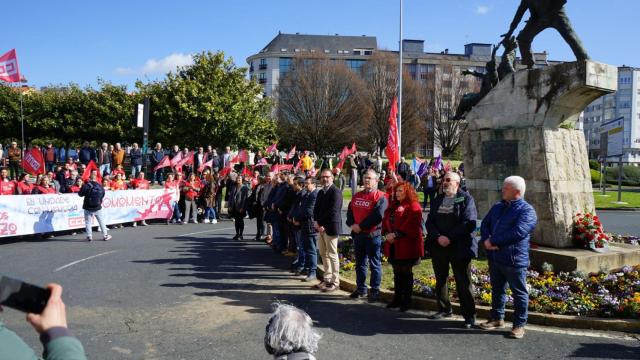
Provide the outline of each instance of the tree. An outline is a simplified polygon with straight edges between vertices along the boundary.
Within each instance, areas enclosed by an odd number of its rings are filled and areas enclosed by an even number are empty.
[[[148,96],[151,100],[150,137],[166,143],[199,144],[213,144],[219,146],[236,145],[240,148],[263,148],[275,140],[275,124],[269,117],[271,106],[270,100],[261,98],[262,88],[255,82],[246,80],[247,69],[235,67],[231,58],[226,60],[223,52],[205,52],[194,55],[194,64],[169,73],[165,80],[144,84],[139,81],[136,85],[143,97]]]
[[[363,67],[363,78],[366,84],[366,97],[371,114],[371,119],[368,133],[372,151],[379,152],[386,146],[389,128],[388,121],[392,101],[398,91],[398,66],[396,57],[388,53],[376,52]],[[420,138],[426,135],[423,122],[420,118],[424,100],[424,96],[418,83],[410,77],[408,73],[404,71],[403,75],[402,122],[402,136],[401,140],[402,150],[406,153],[408,149],[414,149]]]
[[[431,74],[424,86],[424,91],[426,95],[426,101],[424,109],[425,113],[423,117],[426,123],[427,128],[433,128],[434,138],[435,144],[441,148],[442,154],[445,158],[454,153],[460,144],[464,133],[467,127],[467,123],[463,120],[451,120],[455,113],[458,105],[464,94],[472,89],[478,90],[478,83],[474,80],[469,81],[460,74],[460,69],[450,65],[446,65],[441,67],[436,71]]]
[[[291,145],[295,144],[301,149],[311,149],[322,155],[336,152],[346,144],[354,142],[365,143],[366,131],[370,117],[370,110],[364,97],[363,83],[356,73],[347,67],[344,62],[333,61],[321,56],[315,57],[297,57],[293,59],[293,67],[284,78],[280,79],[280,85],[277,92],[277,108],[278,132],[283,143]]]

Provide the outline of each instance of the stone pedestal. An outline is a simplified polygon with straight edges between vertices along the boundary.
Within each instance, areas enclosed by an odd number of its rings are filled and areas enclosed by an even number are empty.
[[[586,145],[582,131],[571,129],[586,106],[598,97],[617,90],[617,67],[589,61],[584,61],[557,65],[541,69],[519,71],[504,78],[466,117],[470,127],[463,141],[465,152],[464,162],[468,188],[475,199],[480,216],[486,214],[490,207],[501,198],[500,191],[504,178],[511,175],[521,175],[527,182],[526,200],[535,207],[539,221],[533,239],[534,243],[555,248],[573,247],[570,237],[573,217],[577,212],[594,211],[594,205]]]

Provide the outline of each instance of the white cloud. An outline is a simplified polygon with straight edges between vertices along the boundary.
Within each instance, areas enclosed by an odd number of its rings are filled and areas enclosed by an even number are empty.
[[[115,73],[123,76],[136,74],[140,75],[163,74],[176,70],[177,67],[192,65],[193,63],[193,58],[191,54],[173,53],[163,58],[159,59],[152,58],[146,61],[142,67],[138,69],[127,67],[119,67],[115,69]]]
[[[476,13],[480,15],[484,15],[488,13],[490,9],[489,8],[489,7],[484,5],[480,5],[476,7]]]

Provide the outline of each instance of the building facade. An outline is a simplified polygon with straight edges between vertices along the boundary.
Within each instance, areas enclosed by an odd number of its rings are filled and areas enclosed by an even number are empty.
[[[590,159],[598,159],[601,153],[600,144],[600,126],[608,121],[624,117],[624,148],[623,163],[639,166],[640,162],[640,68],[623,66],[618,68],[618,91],[604,96],[591,103],[584,111],[581,127],[585,134]],[[615,162],[619,159],[609,160]]]
[[[319,53],[331,59],[345,61],[348,67],[357,72],[373,54],[378,51],[392,53],[398,56],[398,51],[378,49],[376,37],[368,36],[319,35],[287,34],[280,33],[258,53],[247,57],[250,76],[264,86],[264,96],[277,97],[278,82],[289,70],[294,57]],[[477,80],[472,77],[466,77],[461,81],[451,81],[464,70],[469,70],[484,73],[486,64],[491,60],[493,45],[484,43],[472,43],[464,45],[464,53],[451,53],[448,48],[439,53],[424,52],[424,40],[405,39],[402,43],[403,49],[403,69],[415,80],[422,82],[436,81],[442,92],[449,92],[456,88],[460,88],[464,91],[470,91],[477,87]],[[423,156],[432,157],[439,155],[440,151],[435,141],[433,126],[425,122],[426,137],[416,148],[411,150]],[[547,52],[535,54],[537,67],[548,66]],[[450,109],[453,116],[456,109]]]

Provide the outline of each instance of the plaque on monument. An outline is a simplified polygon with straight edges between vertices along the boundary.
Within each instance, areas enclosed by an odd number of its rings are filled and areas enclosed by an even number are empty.
[[[518,140],[494,140],[492,141],[482,141],[482,161],[484,165],[496,164],[500,164],[508,166],[518,166]]]

